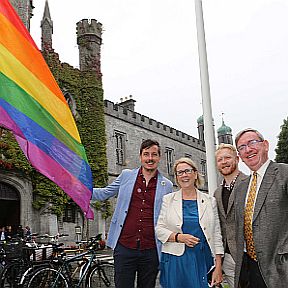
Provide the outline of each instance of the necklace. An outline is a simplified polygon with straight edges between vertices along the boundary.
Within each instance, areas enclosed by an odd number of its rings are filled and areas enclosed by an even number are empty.
[[[232,191],[234,187],[236,181],[240,173],[240,171],[236,176],[231,182],[230,184],[227,184],[225,180],[226,179],[223,179],[222,186],[225,186],[223,187],[230,191]]]

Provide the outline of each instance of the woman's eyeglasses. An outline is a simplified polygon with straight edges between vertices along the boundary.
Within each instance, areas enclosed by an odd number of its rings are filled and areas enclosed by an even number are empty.
[[[184,173],[188,174],[192,174],[192,172],[196,171],[196,170],[192,168],[188,168],[184,170],[179,170],[174,173],[178,176],[180,176],[184,175]]]

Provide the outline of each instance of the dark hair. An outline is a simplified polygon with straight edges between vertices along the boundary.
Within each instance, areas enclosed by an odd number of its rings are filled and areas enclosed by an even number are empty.
[[[149,139],[147,139],[143,141],[140,147],[140,155],[141,155],[143,150],[146,149],[147,149],[155,145],[159,148],[158,149],[159,156],[161,155],[161,151],[160,146],[158,141]]]
[[[258,130],[251,128],[247,128],[243,130],[239,132],[238,132],[235,138],[235,144],[237,147],[237,144],[241,136],[247,132],[252,132],[256,133],[260,140],[264,141],[264,137],[263,136]]]

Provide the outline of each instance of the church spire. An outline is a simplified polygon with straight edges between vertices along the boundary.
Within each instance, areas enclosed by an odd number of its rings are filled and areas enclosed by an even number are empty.
[[[48,0],[46,0],[45,3],[44,11],[41,23],[41,30],[42,34],[41,41],[41,49],[42,51],[46,50],[47,51],[52,50],[52,42],[53,26],[53,22],[51,18],[50,13],[49,7]]]

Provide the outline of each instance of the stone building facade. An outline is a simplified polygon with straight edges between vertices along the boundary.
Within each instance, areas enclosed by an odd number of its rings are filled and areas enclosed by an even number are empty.
[[[116,104],[108,100],[104,100],[105,114],[105,119],[107,143],[107,153],[109,182],[113,180],[126,168],[133,168],[139,166],[139,148],[142,141],[149,138],[157,140],[161,147],[162,156],[160,161],[159,170],[174,183],[173,166],[175,160],[181,157],[189,157],[195,161],[202,174],[206,176],[206,166],[205,147],[204,142],[194,137],[148,117],[134,111],[135,100],[131,98]],[[207,190],[207,182],[203,189]]]
[[[123,169],[132,168],[139,166],[139,148],[142,140],[149,138],[159,141],[162,150],[162,158],[159,169],[168,178],[174,182],[173,170],[173,164],[175,160],[183,156],[190,157],[195,161],[202,174],[206,176],[206,166],[205,147],[203,129],[203,123],[198,122],[199,137],[197,138],[164,124],[158,121],[135,112],[135,100],[129,97],[117,104],[107,100],[96,102],[91,106],[104,105],[104,111],[106,142],[106,155],[108,166],[108,182],[110,183],[120,174]],[[62,217],[58,217],[50,212],[49,205],[39,210],[34,209],[32,205],[34,198],[31,179],[18,172],[8,171],[0,168],[0,225],[6,224],[8,218],[13,221],[14,226],[19,224],[32,226],[32,231],[43,233],[54,234],[58,232],[71,234],[70,240],[75,239],[75,227],[80,226],[87,236],[94,235],[98,232],[105,234],[109,227],[109,220],[103,220],[100,213],[96,211],[95,221],[86,221],[79,209],[75,209],[74,205],[67,206]],[[95,74],[98,80],[102,83],[100,54],[102,39],[101,24],[95,20],[88,21],[84,19],[77,23],[77,41],[79,48],[79,61],[80,71],[65,63],[60,62],[58,54],[54,52],[52,43],[53,25],[47,0],[41,23],[42,31],[42,51],[52,53],[48,56],[56,60],[60,71],[50,66],[52,72],[57,73],[57,79],[62,85],[62,90],[76,120],[80,118],[77,105],[84,106],[81,102],[82,90],[77,90],[71,83],[71,79],[89,71]],[[11,1],[24,23],[29,30],[33,7],[33,0]],[[86,93],[92,94],[102,89],[102,87],[88,86],[89,81],[85,79]],[[207,190],[207,182],[202,190]]]

